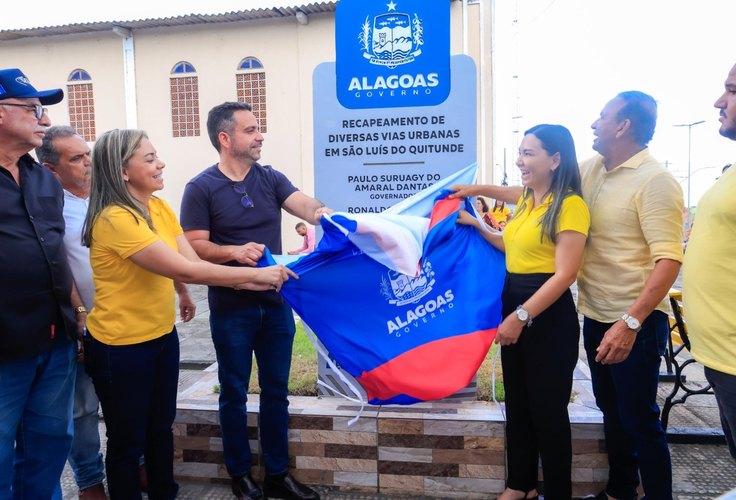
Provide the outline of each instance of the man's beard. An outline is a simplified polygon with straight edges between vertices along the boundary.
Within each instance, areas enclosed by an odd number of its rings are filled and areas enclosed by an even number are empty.
[[[720,134],[725,137],[731,140],[736,140],[736,124],[732,123],[727,127],[722,126],[722,127],[719,131]]]
[[[233,154],[237,159],[253,162],[257,162],[260,158],[260,153],[251,148],[247,148],[245,149],[234,149]]]

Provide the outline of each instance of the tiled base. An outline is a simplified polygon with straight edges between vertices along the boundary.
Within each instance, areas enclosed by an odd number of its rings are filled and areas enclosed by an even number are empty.
[[[291,397],[290,401],[289,450],[293,476],[304,482],[349,491],[430,497],[485,498],[499,494],[505,488],[505,427],[503,409],[496,404],[475,401],[423,403],[407,407],[397,406],[367,407],[360,419],[352,426],[348,424],[360,408],[340,397]],[[212,390],[217,383],[216,366],[204,370],[201,378],[180,394],[175,427],[175,472],[178,478],[220,482],[229,480],[223,462],[222,443],[218,419],[217,394]],[[600,414],[580,405],[570,404],[573,438],[573,469],[574,495],[581,495],[600,492],[607,478],[607,466]],[[258,395],[250,395],[248,401],[248,432],[254,459],[254,477],[261,478],[263,473],[257,433]]]

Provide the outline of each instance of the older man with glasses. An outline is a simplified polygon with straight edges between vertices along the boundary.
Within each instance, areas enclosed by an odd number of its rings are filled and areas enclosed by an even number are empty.
[[[28,153],[41,144],[46,130],[51,124],[44,105],[56,104],[64,98],[62,89],[38,91],[18,68],[0,69],[0,229],[0,358],[0,498],[51,498],[58,484],[72,441],[72,410],[76,369],[76,341],[78,329],[74,308],[83,304],[73,289],[73,282],[64,247],[63,190],[54,175],[35,161]]]

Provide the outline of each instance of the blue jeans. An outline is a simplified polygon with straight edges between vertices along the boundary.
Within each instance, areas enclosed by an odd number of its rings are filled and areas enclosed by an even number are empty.
[[[288,382],[295,325],[291,308],[285,304],[246,306],[238,311],[210,311],[210,325],[218,363],[218,373],[221,389],[219,400],[220,419],[225,461],[228,472],[232,477],[237,478],[249,473],[251,468],[251,453],[248,436],[246,403],[253,352],[258,364],[259,385],[261,389],[259,420],[261,446],[264,456],[266,475],[276,475],[288,472]]]
[[[142,343],[118,346],[103,344],[92,337],[93,331],[85,339],[85,363],[87,371],[93,381],[102,406],[108,437],[106,459],[108,486],[111,499],[141,499],[139,461],[144,454],[149,483],[148,498],[153,499],[174,499],[179,488],[173,478],[173,423],[175,419],[179,369],[179,341],[175,327],[172,332],[155,339]]]
[[[719,409],[720,418],[725,437],[732,457],[736,460],[736,375],[732,375],[706,367],[704,369],[706,378],[710,384],[714,391]]]
[[[609,478],[606,493],[618,499],[636,498],[636,489],[639,483],[639,471],[647,500],[672,499],[672,476],[670,455],[665,433],[659,419],[660,411],[656,401],[660,365],[669,332],[667,314],[655,310],[643,323],[628,357],[623,362],[611,365],[605,365],[595,362],[596,351],[605,333],[613,324],[601,323],[586,317],[583,325],[584,343],[588,359],[596,402],[604,416],[604,430],[609,461]]]
[[[100,451],[99,420],[98,408],[99,403],[92,380],[86,372],[83,365],[78,367],[76,378],[76,390],[74,404],[74,433],[71,451],[68,459],[74,474],[75,480],[80,490],[102,483],[105,477],[103,457]]]
[[[19,360],[0,362],[0,499],[22,498],[45,499],[50,498],[58,484],[72,441],[72,412],[76,367],[76,343],[65,338],[62,332],[51,351]]]

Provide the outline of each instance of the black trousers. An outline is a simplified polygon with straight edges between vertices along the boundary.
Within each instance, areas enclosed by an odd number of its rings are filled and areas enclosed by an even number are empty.
[[[102,407],[107,431],[106,471],[108,480],[108,488],[111,500],[138,500],[142,498],[141,492],[139,463],[140,457],[144,455],[149,484],[148,496],[149,500],[172,500],[177,497],[178,487],[173,475],[174,452],[173,447],[173,424],[175,417],[179,370],[179,338],[175,327],[170,333],[146,342],[120,346],[103,344],[90,335],[85,339],[85,367],[92,379]]]
[[[573,372],[577,362],[580,331],[578,318],[571,292],[567,290],[558,300],[533,320],[532,327],[524,327],[517,344],[502,347],[501,351],[506,401],[506,426],[508,473],[507,487],[517,490],[529,491],[537,487],[539,457],[541,457],[544,480],[544,493],[547,500],[572,498],[571,473],[572,451],[568,405],[572,388]],[[504,318],[531,296],[550,278],[551,274],[514,274],[508,273],[502,296]]]

